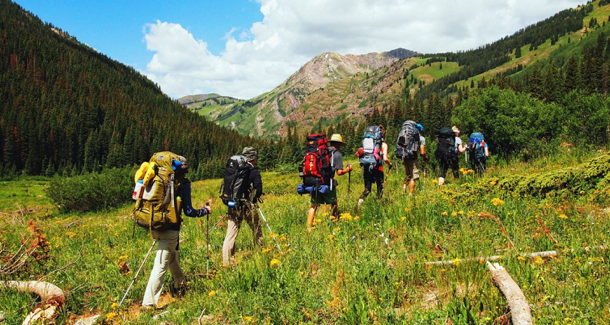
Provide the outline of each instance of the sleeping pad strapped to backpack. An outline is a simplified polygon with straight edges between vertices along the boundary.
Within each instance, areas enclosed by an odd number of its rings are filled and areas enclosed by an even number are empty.
[[[416,159],[419,148],[419,130],[416,122],[410,120],[406,120],[403,124],[399,133],[396,146],[395,153],[396,158],[403,159]]]
[[[379,165],[383,163],[382,141],[382,137],[381,130],[378,126],[374,125],[366,128],[364,134],[364,138],[362,143],[363,153],[359,160],[361,165],[364,169],[368,168],[370,170]]]

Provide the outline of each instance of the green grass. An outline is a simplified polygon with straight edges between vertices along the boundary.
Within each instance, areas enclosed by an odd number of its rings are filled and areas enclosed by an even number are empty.
[[[592,202],[590,192],[561,197],[518,196],[490,184],[515,175],[533,175],[583,163],[600,154],[567,152],[528,163],[504,163],[490,166],[485,179],[466,174],[458,181],[449,176],[447,186],[439,190],[429,169],[425,189],[421,179],[412,198],[402,195],[400,189],[404,172],[397,164],[388,177],[384,199],[378,202],[372,193],[359,211],[354,207],[363,188],[361,169],[357,167],[352,174],[349,194],[347,175],[339,177],[340,220],[331,221],[326,205],[317,212],[315,230],[309,234],[304,231],[310,197],[297,195],[295,189],[299,181],[295,171],[263,173],[267,201],[260,205],[284,253],[280,255],[264,223],[265,246],[263,250],[253,248],[251,231],[245,223],[237,240],[237,266],[229,270],[220,268],[224,225],[210,233],[210,266],[215,276],[206,277],[206,220],[186,218],[181,237],[181,264],[191,282],[191,289],[182,300],[170,300],[164,318],[176,324],[195,324],[203,309],[219,323],[319,324],[324,323],[359,324],[377,323],[436,324],[492,324],[507,313],[506,300],[493,285],[484,263],[468,262],[467,258],[497,255],[505,256],[499,261],[521,287],[531,306],[535,322],[541,324],[596,324],[610,316],[604,299],[610,287],[609,250],[586,249],[607,245],[610,226],[604,204]],[[137,228],[133,237],[129,205],[109,212],[82,214],[0,215],[0,241],[7,252],[17,249],[21,237],[28,235],[27,220],[43,230],[51,246],[51,258],[41,265],[33,262],[19,272],[1,278],[26,280],[41,277],[68,292],[67,307],[60,316],[60,324],[71,317],[99,313],[111,323],[149,324],[153,316],[164,311],[145,312],[138,309],[152,264],[150,258],[129,294],[127,302],[120,310],[113,310],[112,303],[120,301],[134,274],[121,274],[118,262],[123,260],[135,273],[152,241],[145,230]],[[6,312],[7,324],[20,323],[35,301],[32,296],[6,291],[0,298],[0,308]],[[220,179],[193,183],[194,206],[201,206],[208,198],[217,198]],[[21,193],[43,193],[35,181],[20,180],[3,183],[0,193],[7,193],[6,188],[26,188]],[[45,197],[35,202],[20,194],[6,203],[3,195],[2,206],[39,204],[53,209]],[[559,257],[550,259],[518,258],[519,254],[557,249]],[[215,199],[210,224],[214,224],[227,209]],[[492,219],[478,217],[481,212],[491,213],[499,218],[506,230],[508,239]],[[451,260],[458,265],[426,266],[424,261]],[[538,219],[542,220],[557,244],[547,236]],[[470,189],[480,186],[488,188],[473,195]],[[269,265],[276,258],[279,265]]]

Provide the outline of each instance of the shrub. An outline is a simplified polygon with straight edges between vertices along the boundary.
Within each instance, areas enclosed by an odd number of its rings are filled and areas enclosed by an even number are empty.
[[[66,212],[75,211],[80,212],[97,211],[114,207],[130,201],[133,188],[133,176],[135,172],[135,167],[127,167],[122,169],[114,168],[105,170],[100,173],[93,173],[80,176],[70,177],[66,178],[62,177],[56,177],[52,180],[48,190],[48,195],[53,202],[58,205],[60,209]]]

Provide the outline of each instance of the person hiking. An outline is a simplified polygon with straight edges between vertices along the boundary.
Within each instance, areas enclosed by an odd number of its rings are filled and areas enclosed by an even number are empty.
[[[457,142],[460,137],[457,137],[454,129],[448,127],[444,127],[439,130],[437,137],[437,148],[435,152],[435,155],[439,161],[439,175],[438,182],[439,186],[444,185],[447,172],[451,169],[455,179],[459,179],[459,168]],[[457,133],[459,135],[459,129]]]
[[[224,240],[222,249],[223,267],[230,267],[232,264],[232,257],[235,251],[235,242],[241,226],[244,219],[252,230],[253,234],[254,243],[260,247],[263,247],[263,241],[262,230],[256,205],[263,194],[263,185],[260,172],[256,166],[258,155],[257,150],[251,147],[244,147],[242,151],[242,155],[247,160],[248,168],[244,177],[244,190],[237,194],[237,196],[234,207],[229,207],[227,230],[226,236]]]
[[[457,126],[453,126],[452,129],[455,135],[455,146],[456,154],[459,156],[460,153],[464,153],[466,150],[466,146],[464,146],[462,141],[460,137],[460,131]],[[458,163],[456,167],[455,165],[456,170],[459,166],[459,159],[457,161]]]
[[[480,132],[474,132],[470,135],[470,139],[467,148],[469,155],[469,163],[470,167],[474,170],[477,175],[482,176],[486,169],[486,161],[489,155],[488,145],[484,138],[483,134]]]
[[[174,295],[179,295],[183,294],[186,288],[186,278],[180,266],[179,239],[182,218],[178,217],[178,224],[171,224],[167,230],[155,230],[151,229],[151,235],[157,242],[157,250],[153,268],[150,275],[142,303],[143,308],[152,308],[157,305],[160,297],[164,282],[165,275],[168,269],[171,273],[173,278],[173,284],[170,288],[170,292]],[[191,194],[191,182],[185,177],[189,170],[189,166],[185,157],[179,156],[180,166],[175,171],[175,176],[180,185],[176,189],[176,196],[181,198],[181,212],[190,217],[201,217],[212,212],[211,207],[207,205],[200,209],[194,209],[192,205]]]
[[[415,187],[415,183],[419,178],[418,159],[416,155],[415,158],[409,159],[403,159],[402,162],[405,169],[405,178],[403,188],[403,194],[406,193],[408,187],[409,195],[412,195]],[[425,138],[423,135],[424,126],[418,123],[416,125],[418,130],[419,136],[419,145],[418,145],[421,157],[422,157],[425,163],[429,161],[429,158],[425,150]]]
[[[372,191],[372,184],[376,182],[377,190],[377,198],[382,200],[383,194],[384,172],[383,165],[385,162],[391,169],[393,165],[389,159],[388,154],[388,148],[387,143],[384,142],[385,134],[385,129],[383,125],[378,125],[378,130],[380,139],[376,140],[381,144],[377,145],[375,151],[377,151],[377,146],[379,146],[380,151],[376,153],[378,157],[376,163],[366,164],[362,164],[363,158],[366,157],[367,153],[364,147],[364,140],[363,145],[357,152],[356,155],[360,159],[363,169],[363,173],[365,188],[357,203],[358,208],[363,203],[366,198]],[[367,128],[365,132],[365,142],[368,134],[370,129],[374,130],[375,126]]]
[[[330,156],[332,170],[331,181],[333,185],[329,192],[325,194],[321,193],[313,194],[311,196],[311,206],[307,214],[307,231],[310,232],[312,228],[315,215],[317,209],[320,204],[331,204],[332,214],[335,218],[339,218],[339,209],[336,191],[337,182],[334,178],[335,173],[339,176],[349,173],[354,169],[350,164],[344,170],[343,165],[343,158],[342,153],[338,150],[346,144],[340,134],[333,134],[330,139],[328,149]]]

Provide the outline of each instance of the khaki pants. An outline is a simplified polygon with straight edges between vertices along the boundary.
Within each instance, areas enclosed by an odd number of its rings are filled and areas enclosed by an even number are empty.
[[[405,174],[406,174],[404,182],[405,185],[408,185],[411,180],[417,181],[419,178],[418,160],[416,159],[403,159],[402,162],[405,169]]]
[[[261,228],[259,216],[254,206],[251,203],[247,202],[240,206],[229,210],[229,215],[227,227],[227,233],[224,241],[222,250],[223,260],[223,265],[227,267],[231,266],[231,258],[234,254],[235,250],[235,242],[241,226],[241,222],[244,220],[247,222],[253,233],[254,243],[260,247],[264,246],[263,245],[262,228]]]
[[[153,229],[152,234],[153,238],[157,239],[157,249],[153,267],[146,289],[142,305],[147,306],[157,305],[159,299],[161,294],[164,282],[164,278],[167,271],[169,269],[174,279],[174,286],[177,288],[186,280],[179,263],[179,231],[172,230],[162,231],[154,231]]]

